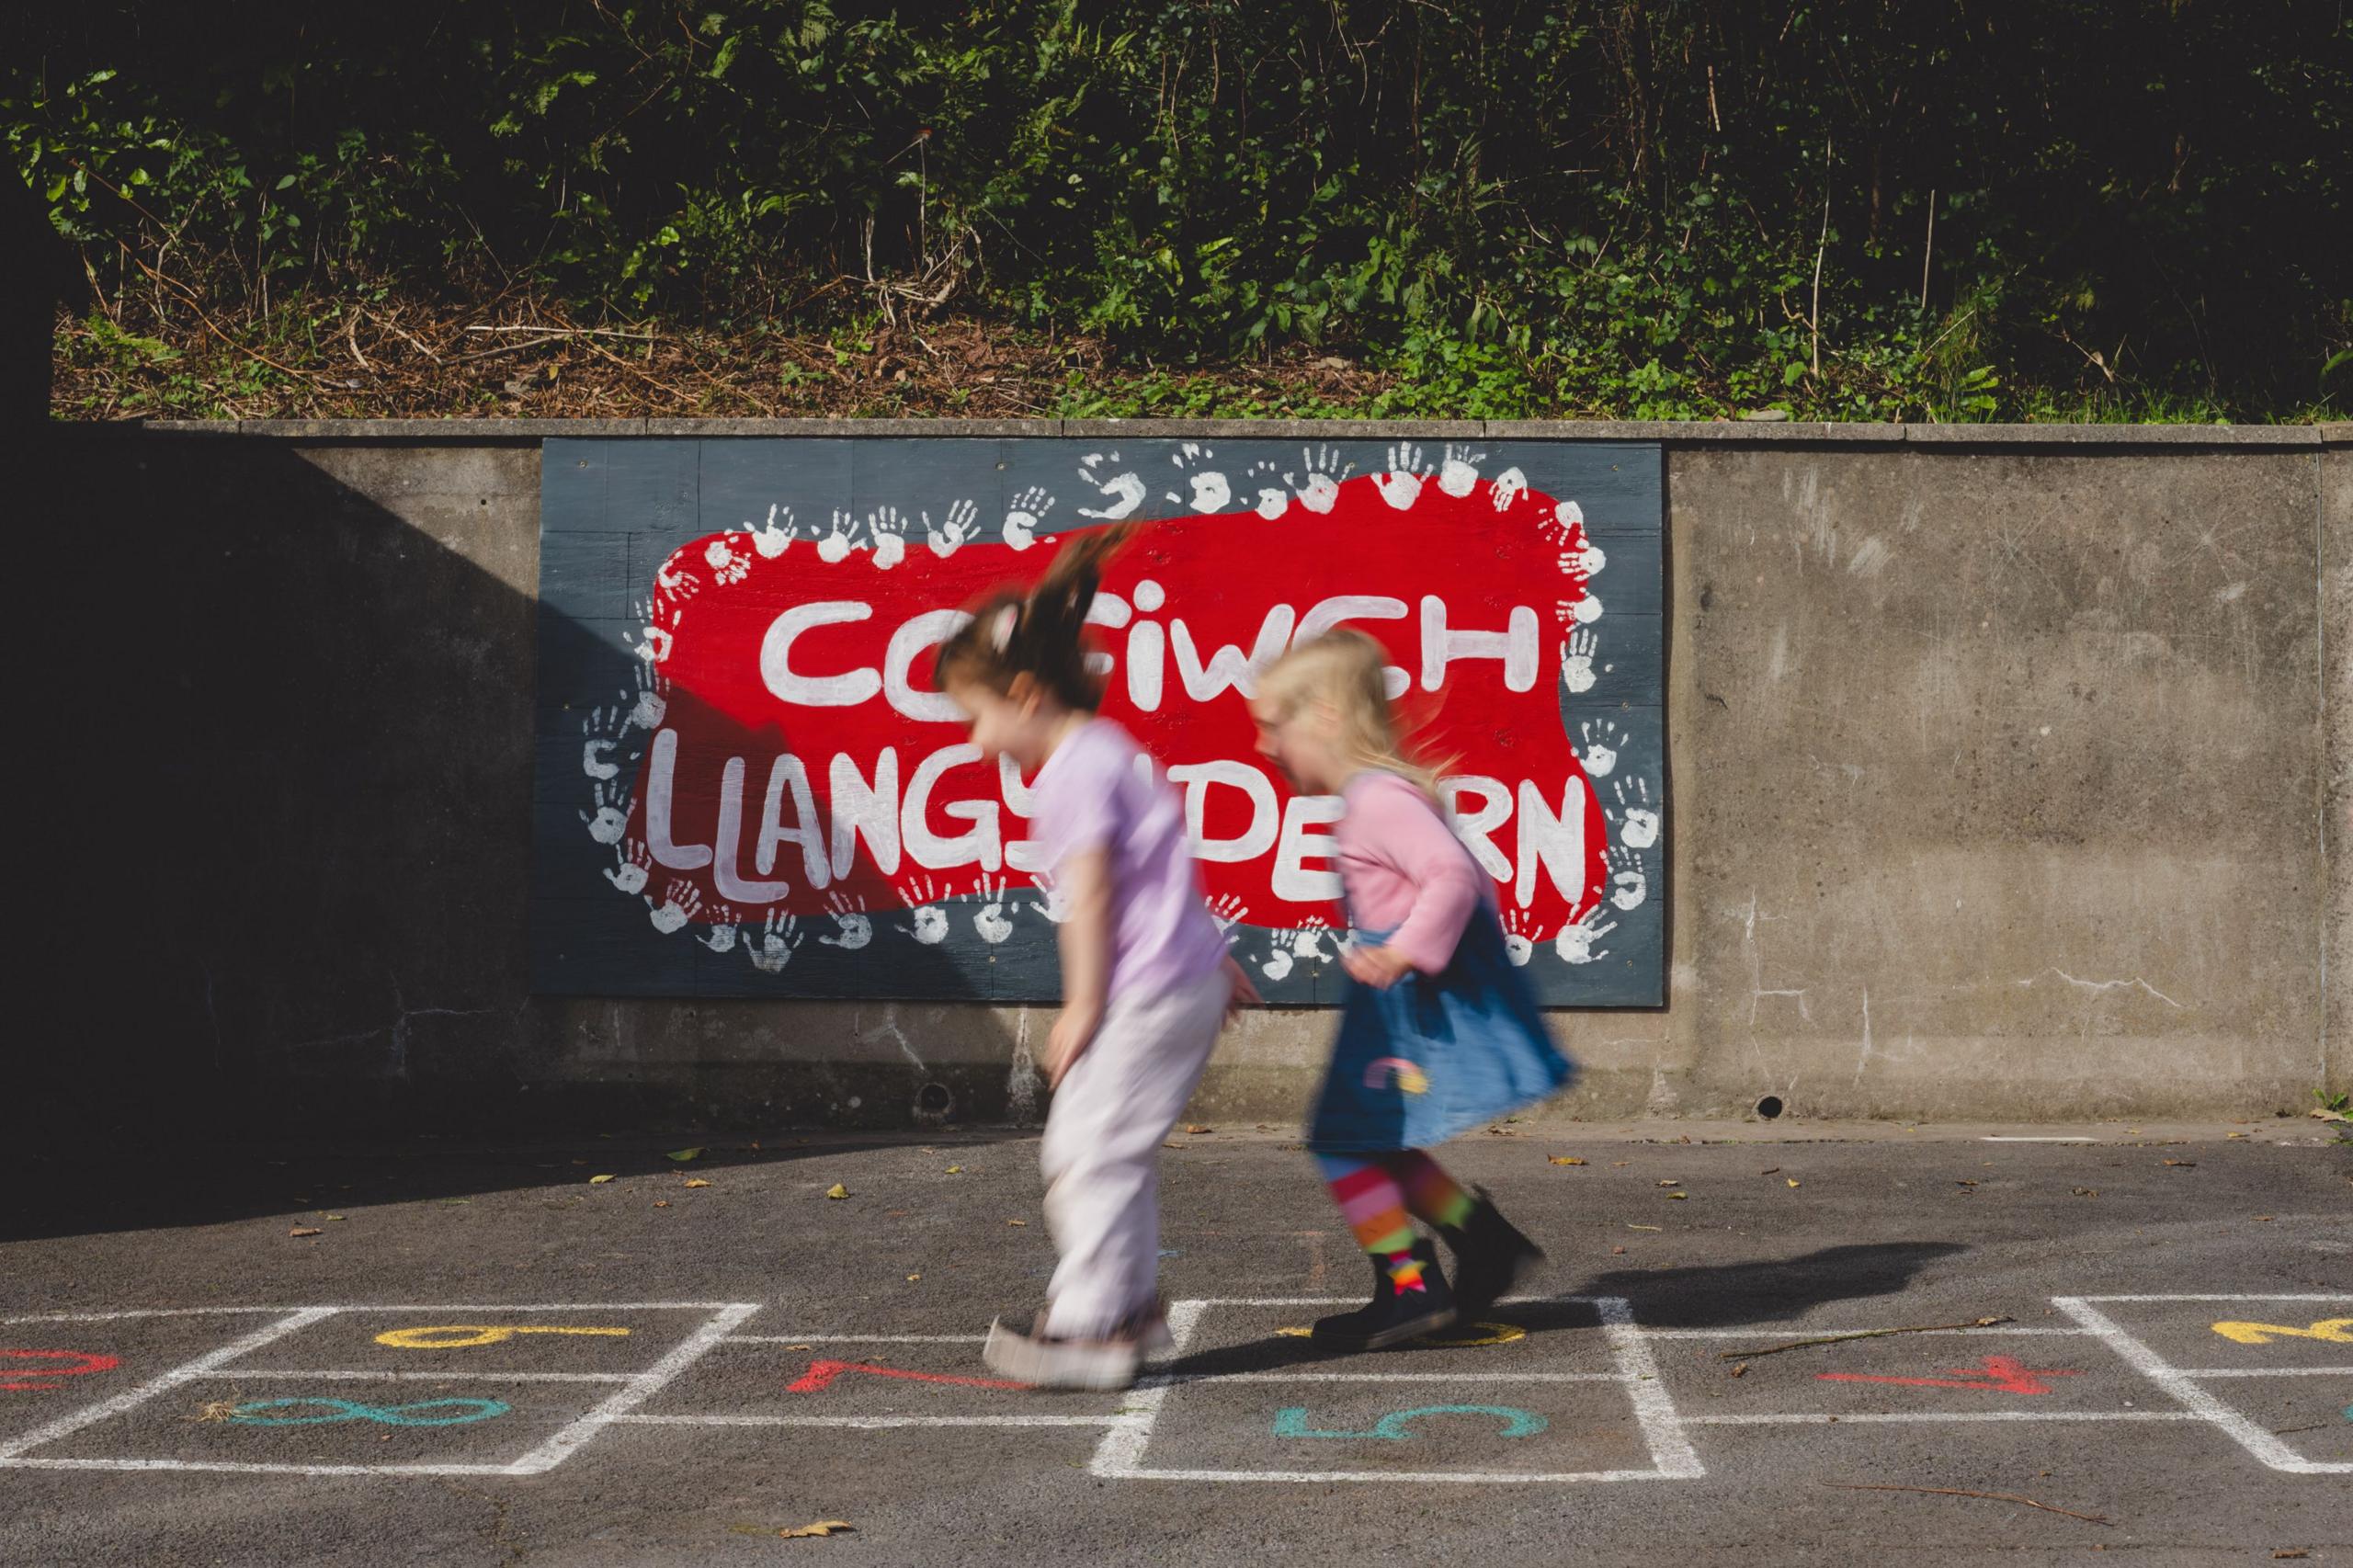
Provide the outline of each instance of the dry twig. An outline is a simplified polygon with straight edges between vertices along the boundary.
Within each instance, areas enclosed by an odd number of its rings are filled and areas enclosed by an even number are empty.
[[[2013,1321],[2009,1316],[1987,1316],[1964,1323],[1942,1325],[1920,1325],[1873,1330],[1798,1340],[1765,1348],[1720,1352],[1719,1359],[1745,1359],[1796,1349],[1903,1334],[1949,1332],[1971,1328],[1987,1327]]]
[[[1961,1489],[1937,1488],[1881,1484],[1824,1483],[1839,1489],[1915,1493],[2006,1501],[2081,1520],[2112,1528],[2114,1522],[2104,1517],[2080,1513],[2043,1504],[2022,1495]]]

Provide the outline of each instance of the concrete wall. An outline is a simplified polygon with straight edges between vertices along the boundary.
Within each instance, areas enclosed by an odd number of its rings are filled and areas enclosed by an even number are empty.
[[[1772,426],[1151,426],[1149,434],[1579,436],[1668,443],[1671,1002],[1664,1010],[1560,1014],[1560,1030],[1589,1072],[1554,1116],[1738,1115],[1769,1093],[1797,1117],[2067,1118],[2264,1115],[2352,1083],[2353,888],[2343,846],[2353,827],[2353,429],[2019,429]],[[32,554],[16,676],[36,790],[14,853],[32,922],[29,1088],[0,1098],[32,1142],[354,1133],[392,1127],[856,1124],[1033,1117],[1042,1090],[1016,1062],[1051,1022],[1040,1008],[533,999],[524,949],[540,437],[553,434],[1095,434],[1088,424],[485,423],[54,427],[21,491]],[[1222,1047],[1199,1113],[1269,1123],[1295,1117],[1318,1069],[1328,1014],[1258,1013]]]

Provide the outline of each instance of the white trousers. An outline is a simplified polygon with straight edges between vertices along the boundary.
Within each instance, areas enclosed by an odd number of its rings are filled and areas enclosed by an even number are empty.
[[[1055,1092],[1041,1143],[1040,1162],[1046,1183],[1045,1210],[1061,1259],[1051,1281],[1047,1333],[1059,1336],[1097,1338],[1154,1298],[1159,1236],[1158,1209],[1159,1153],[1208,1063],[1230,994],[1230,983],[1222,969],[1200,981],[1150,996],[1114,998],[1094,1040]]]

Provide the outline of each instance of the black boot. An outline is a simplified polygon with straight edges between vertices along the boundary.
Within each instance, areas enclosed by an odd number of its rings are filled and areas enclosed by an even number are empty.
[[[1382,1258],[1372,1258],[1375,1279],[1373,1299],[1367,1306],[1353,1312],[1318,1319],[1312,1332],[1312,1342],[1322,1347],[1345,1351],[1373,1351],[1440,1330],[1453,1324],[1458,1316],[1454,1296],[1440,1268],[1435,1246],[1427,1238],[1419,1238],[1411,1250],[1421,1267],[1421,1290],[1399,1291]]]
[[[1439,1227],[1456,1260],[1455,1303],[1461,1318],[1476,1322],[1546,1255],[1503,1217],[1483,1187],[1474,1187],[1477,1204],[1460,1227]]]

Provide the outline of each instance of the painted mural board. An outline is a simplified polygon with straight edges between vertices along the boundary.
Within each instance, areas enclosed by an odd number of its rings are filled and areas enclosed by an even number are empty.
[[[1058,995],[1055,898],[1028,852],[1028,781],[1008,763],[983,763],[930,678],[931,651],[994,586],[1035,580],[1069,532],[1125,521],[1136,533],[1111,562],[1093,615],[1108,714],[1131,729],[1182,795],[1213,914],[1270,1003],[1333,1003],[1346,983],[1336,957],[1347,926],[1329,849],[1336,799],[1296,796],[1255,753],[1245,700],[1256,670],[1293,641],[1344,623],[1372,634],[1392,652],[1389,686],[1427,756],[1440,759],[1461,838],[1491,876],[1513,950],[1548,1006],[1658,1006],[1664,975],[1663,458],[1649,443],[729,437],[551,440],[543,446],[531,943],[535,989],[548,994],[1051,1001]]]

